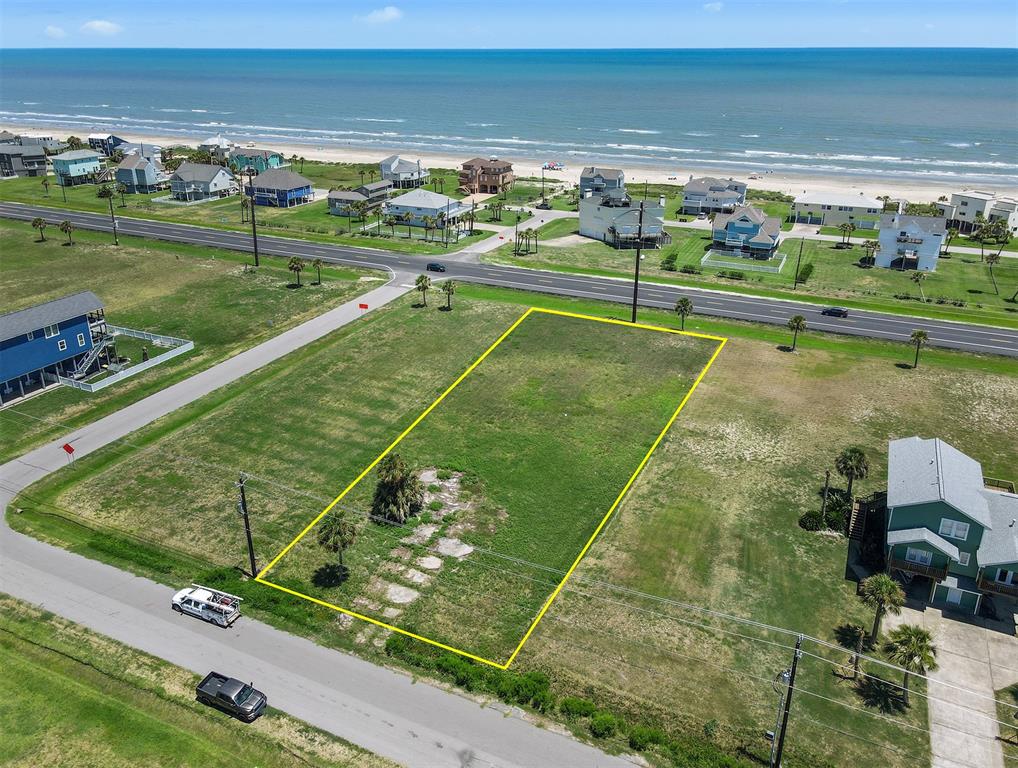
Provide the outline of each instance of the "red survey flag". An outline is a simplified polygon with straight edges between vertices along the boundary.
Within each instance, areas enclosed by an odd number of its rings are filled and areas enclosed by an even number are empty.
[[[368,304],[366,303],[360,303],[359,306],[359,308],[363,310],[367,310],[368,308]]]
[[[73,446],[66,442],[62,447],[65,452],[69,455],[73,454],[75,450]]]

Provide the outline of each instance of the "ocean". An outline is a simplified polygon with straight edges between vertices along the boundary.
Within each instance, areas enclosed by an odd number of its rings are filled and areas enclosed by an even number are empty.
[[[7,125],[66,126],[82,133],[105,129],[129,137],[170,135],[192,140],[220,133],[241,141],[292,143],[317,147],[398,150],[409,154],[501,156],[576,164],[729,169],[734,173],[775,173],[820,176],[852,175],[973,184],[1018,185],[1018,50],[942,49],[406,51],[120,49],[0,50],[0,123]]]

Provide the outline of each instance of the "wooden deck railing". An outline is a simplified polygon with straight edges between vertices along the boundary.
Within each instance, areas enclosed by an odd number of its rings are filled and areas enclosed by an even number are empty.
[[[888,569],[896,569],[928,577],[937,581],[943,580],[947,575],[947,568],[921,564],[897,558],[891,558],[888,563]]]
[[[977,580],[977,584],[980,589],[987,592],[991,592],[1008,596],[1018,598],[1018,585],[1011,585],[1003,584],[994,580],[985,578],[981,573]]]

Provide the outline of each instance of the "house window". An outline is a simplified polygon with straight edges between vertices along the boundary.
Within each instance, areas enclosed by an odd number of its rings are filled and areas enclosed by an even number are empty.
[[[44,329],[45,338],[49,339],[55,336],[59,335],[59,329],[58,325],[47,325]]]
[[[67,347],[67,343],[66,340],[60,340],[58,343],[58,350],[61,351],[66,351]]]
[[[968,201],[964,201],[964,200],[960,202],[960,204],[961,206],[966,207],[968,206]]]
[[[34,333],[33,331],[29,331],[26,335],[28,341],[29,340],[30,341],[34,339]]]
[[[963,541],[967,539],[970,524],[945,518],[941,520],[939,535],[946,537]]]
[[[85,338],[84,334],[80,333],[78,334],[77,335],[77,342],[79,347],[81,347],[85,345]]]
[[[959,552],[959,564],[962,566],[968,566],[970,559],[970,553],[966,552]]]
[[[1000,568],[998,568],[995,581],[1004,584],[1010,584],[1014,583],[1015,572]]]
[[[905,560],[908,562],[924,565],[930,565],[932,561],[932,553],[928,551],[911,547],[907,548]]]

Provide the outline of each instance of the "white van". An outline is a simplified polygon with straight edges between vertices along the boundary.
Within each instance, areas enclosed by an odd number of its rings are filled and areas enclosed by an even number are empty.
[[[239,605],[243,598],[197,584],[192,584],[191,587],[183,589],[175,593],[171,601],[171,608],[178,613],[184,613],[198,617],[223,627],[229,626],[240,616]]]

